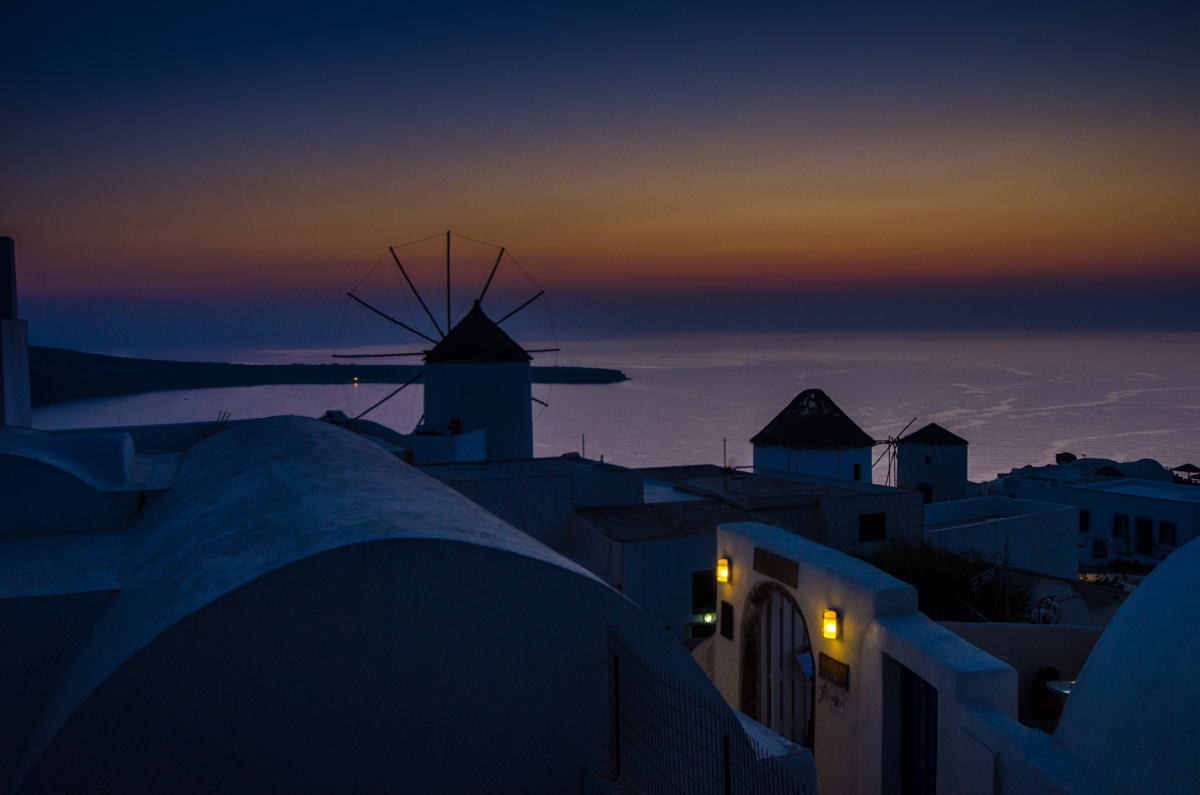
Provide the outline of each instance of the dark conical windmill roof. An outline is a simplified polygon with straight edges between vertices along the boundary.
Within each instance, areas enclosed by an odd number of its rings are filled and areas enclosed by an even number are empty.
[[[463,319],[448,332],[425,356],[424,363],[496,363],[530,361],[532,357],[528,354],[482,311],[478,299],[472,308]]]
[[[932,423],[900,439],[897,444],[916,444],[932,446],[946,446],[969,445],[968,441],[960,437],[936,424]]]
[[[792,449],[850,449],[874,446],[875,441],[850,419],[821,389],[810,389],[802,392],[760,432],[750,440],[753,445],[764,447],[778,447]]]

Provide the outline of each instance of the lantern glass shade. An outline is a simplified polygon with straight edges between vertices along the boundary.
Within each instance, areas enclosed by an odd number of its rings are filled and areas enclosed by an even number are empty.
[[[730,570],[729,560],[726,558],[722,558],[718,560],[717,573],[717,581],[720,582],[725,583],[729,582]]]
[[[823,637],[833,639],[837,638],[838,632],[838,613],[834,610],[824,610],[822,623],[823,633]]]

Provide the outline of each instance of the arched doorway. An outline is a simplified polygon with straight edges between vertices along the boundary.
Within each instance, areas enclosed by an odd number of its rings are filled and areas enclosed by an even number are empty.
[[[815,690],[811,644],[804,617],[791,593],[777,582],[762,582],[750,590],[743,610],[742,633],[742,658],[740,710],[782,736],[804,747],[813,748],[813,709]],[[808,663],[807,672],[797,657],[806,654]]]

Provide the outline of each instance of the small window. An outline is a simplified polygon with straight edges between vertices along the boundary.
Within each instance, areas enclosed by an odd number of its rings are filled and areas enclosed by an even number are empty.
[[[728,602],[722,601],[720,607],[720,634],[726,638],[732,640],[734,636],[734,610],[733,605]]]
[[[858,463],[853,465],[853,480],[857,482],[862,480],[862,465]]]
[[[1082,508],[1079,512],[1079,531],[1084,534],[1090,534],[1090,512]]]
[[[925,464],[929,465],[930,464],[932,463],[932,458],[928,456],[926,457],[925,458]]]
[[[1128,515],[1114,515],[1113,520],[1113,537],[1125,540],[1129,540],[1129,532],[1130,524]]]
[[[1159,521],[1159,544],[1169,546],[1177,546],[1176,536],[1177,526],[1175,522],[1163,521]]]
[[[716,612],[717,600],[717,590],[716,569],[696,572],[692,573],[692,601],[693,615],[702,615]]]
[[[859,514],[859,542],[864,543],[882,541],[886,540],[886,512]]]

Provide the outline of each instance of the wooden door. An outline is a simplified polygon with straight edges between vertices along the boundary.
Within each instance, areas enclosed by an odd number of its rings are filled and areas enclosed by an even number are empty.
[[[760,615],[760,688],[761,722],[776,733],[798,744],[811,747],[812,684],[796,657],[807,652],[811,656],[811,646],[803,617],[788,600],[778,594],[772,594],[763,605]]]

